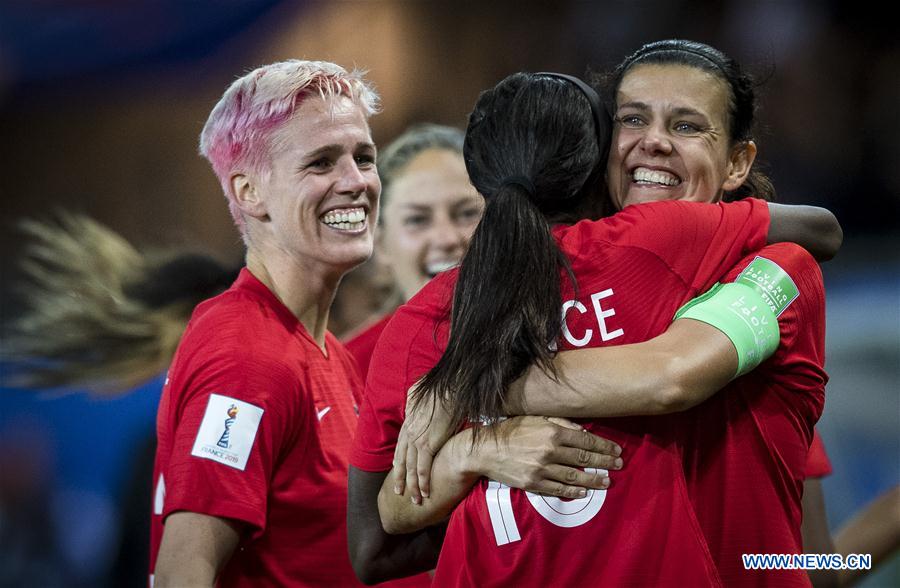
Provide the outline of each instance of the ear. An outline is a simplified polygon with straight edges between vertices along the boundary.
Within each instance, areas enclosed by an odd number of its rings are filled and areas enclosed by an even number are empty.
[[[242,173],[233,173],[230,178],[230,186],[232,193],[239,208],[243,213],[254,218],[263,219],[267,217],[267,211],[264,202],[256,188],[255,184],[249,175]]]
[[[752,140],[737,144],[732,150],[729,159],[726,178],[722,188],[727,192],[735,190],[741,186],[748,177],[757,153],[757,147]]]

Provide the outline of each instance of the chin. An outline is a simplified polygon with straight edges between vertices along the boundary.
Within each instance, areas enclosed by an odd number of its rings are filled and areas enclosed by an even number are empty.
[[[353,268],[367,261],[373,255],[373,247],[369,246],[370,247],[347,248],[332,257],[332,263],[336,266],[347,268],[348,271]]]
[[[373,253],[373,248],[369,247],[367,250],[360,252],[356,255],[351,256],[351,261],[354,265],[358,265],[366,262],[372,257]]]

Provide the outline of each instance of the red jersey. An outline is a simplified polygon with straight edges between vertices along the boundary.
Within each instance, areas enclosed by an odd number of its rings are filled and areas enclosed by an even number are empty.
[[[717,572],[688,499],[674,419],[665,416],[606,419],[584,423],[589,430],[622,446],[625,468],[610,473],[611,487],[604,491],[590,491],[584,499],[568,501],[534,495],[483,478],[452,513],[435,575],[435,586],[527,586],[603,584],[613,586],[679,585],[700,586],[719,585]],[[559,348],[606,346],[644,341],[666,330],[679,306],[708,288],[746,253],[764,245],[768,226],[768,209],[762,201],[750,200],[732,204],[716,205],[681,202],[660,202],[631,206],[612,217],[553,229],[557,242],[569,258],[578,282],[578,296],[567,286],[563,290],[565,324]],[[396,314],[376,346],[351,464],[367,471],[388,471],[405,409],[406,389],[437,362],[447,341],[446,311],[457,273],[449,272],[436,278]]]
[[[735,380],[709,400],[682,415],[685,420],[685,466],[688,490],[725,586],[809,586],[809,578],[804,570],[745,571],[741,554],[802,554],[801,523],[801,498],[813,428],[824,406],[824,389],[827,377],[824,371],[824,290],[819,266],[806,251],[790,242],[767,246],[757,255],[778,265],[792,279],[798,294],[779,316],[781,343],[776,353],[752,372]],[[730,282],[755,259],[750,256],[725,278]]]
[[[182,510],[245,522],[247,531],[218,579],[218,586],[360,586],[351,567],[347,548],[346,517],[348,456],[357,421],[352,392],[361,386],[352,358],[333,336],[326,334],[326,356],[294,315],[245,268],[229,291],[197,306],[176,354],[163,391],[157,419],[158,446],[154,470],[154,498],[151,539],[151,571],[155,566],[166,515]]]
[[[393,313],[392,311],[344,342],[346,348],[353,356],[364,379],[368,371],[369,364],[378,339],[392,317]]]
[[[354,335],[343,343],[354,358],[364,380],[365,379],[376,344],[383,331],[389,322],[393,315],[392,311]],[[383,588],[426,588],[431,585],[431,576],[427,573],[423,573],[412,576],[393,580],[376,585]]]
[[[817,430],[814,430],[814,435],[808,454],[805,474],[807,478],[824,478],[832,473],[833,468],[820,435]]]

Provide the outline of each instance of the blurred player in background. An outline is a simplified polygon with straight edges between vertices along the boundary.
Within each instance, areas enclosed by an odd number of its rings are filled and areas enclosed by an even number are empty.
[[[469,182],[462,156],[464,134],[456,128],[430,124],[412,126],[379,153],[378,169],[382,184],[382,203],[373,262],[385,268],[389,274],[390,290],[379,319],[348,338],[346,347],[354,356],[363,374],[367,372],[369,361],[377,339],[398,306],[405,302],[438,273],[456,266],[467,249],[469,241],[481,215],[483,200]]]

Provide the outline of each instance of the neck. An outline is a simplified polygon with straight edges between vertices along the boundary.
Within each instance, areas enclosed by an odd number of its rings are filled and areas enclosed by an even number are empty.
[[[304,266],[296,260],[277,255],[266,255],[251,248],[247,251],[246,266],[290,311],[304,327],[320,348],[325,349],[325,336],[329,315],[329,309],[342,276],[341,272],[325,272]]]

